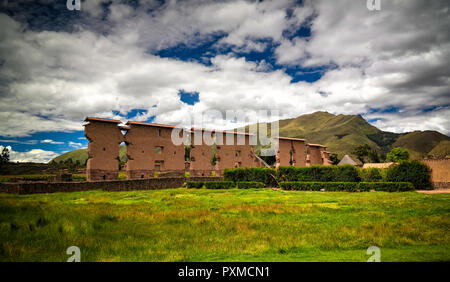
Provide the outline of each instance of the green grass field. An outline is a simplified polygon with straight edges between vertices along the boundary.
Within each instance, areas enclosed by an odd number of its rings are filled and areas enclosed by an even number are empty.
[[[394,193],[376,192],[357,193],[329,192],[274,191],[270,189],[228,190],[180,189],[122,192],[109,192],[97,191],[66,193],[23,195],[0,194],[0,261],[67,261],[66,248],[75,245],[81,249],[81,261],[361,261],[368,261],[367,248],[373,245],[381,248],[381,261],[450,261],[450,194],[436,194],[428,195],[415,192]]]

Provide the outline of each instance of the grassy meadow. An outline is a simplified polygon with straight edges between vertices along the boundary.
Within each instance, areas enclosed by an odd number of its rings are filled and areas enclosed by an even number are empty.
[[[369,246],[378,246],[381,250],[381,261],[450,261],[450,194],[422,194],[415,192],[392,193],[382,192],[349,193],[345,192],[311,192],[264,189],[242,189],[216,190],[179,188],[160,190],[121,192],[105,192],[101,191],[24,195],[0,194],[0,261],[67,261],[66,249],[72,245],[80,247],[82,261],[355,261],[364,262],[370,257],[365,252]]]

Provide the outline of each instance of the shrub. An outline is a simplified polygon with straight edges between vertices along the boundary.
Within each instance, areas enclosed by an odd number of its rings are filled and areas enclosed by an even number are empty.
[[[189,188],[202,188],[204,186],[204,182],[200,181],[190,181],[186,182],[186,187]]]
[[[395,147],[397,148],[393,148],[387,155],[387,161],[398,162],[410,159],[409,158],[409,151],[406,149],[401,148],[399,147]]]
[[[208,182],[204,182],[204,184],[205,188],[210,189],[229,189],[234,187],[234,183],[231,181],[210,181]]]
[[[82,181],[86,181],[87,178],[86,175],[81,175],[73,174],[72,177],[73,180]]]
[[[386,182],[411,182],[415,189],[431,189],[431,169],[426,165],[418,161],[414,160],[412,161],[404,161],[397,165],[388,168],[386,174]]]
[[[265,184],[261,182],[237,182],[237,188],[241,189],[256,188],[264,188],[265,186]]]
[[[362,182],[360,183],[359,184],[359,188],[360,192],[373,190],[377,191],[396,192],[410,191],[414,190],[414,187],[412,183],[406,182]]]
[[[366,168],[364,169],[360,169],[359,172],[359,176],[362,182],[377,182],[382,181],[383,177],[382,176],[382,170],[378,168]]]
[[[21,178],[25,181],[48,181],[50,180],[52,176],[50,175],[28,175]]]
[[[357,191],[358,183],[354,182],[281,182],[280,185],[284,190],[291,190],[314,191],[320,191],[322,188],[326,191],[344,191],[353,192]]]
[[[276,177],[276,172],[274,169],[257,167],[244,167],[246,168],[224,169],[223,177],[225,181],[231,181],[235,183],[242,182],[260,182],[264,183],[265,187],[270,187],[277,186],[277,183],[274,177]]]
[[[277,175],[280,181],[291,181],[314,182],[359,182],[360,178],[356,167],[351,165],[331,166],[315,165],[308,167],[301,167],[287,166],[279,167]]]

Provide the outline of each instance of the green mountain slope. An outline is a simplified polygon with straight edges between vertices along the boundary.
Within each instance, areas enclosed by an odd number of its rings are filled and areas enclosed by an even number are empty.
[[[402,147],[409,150],[412,158],[419,159],[428,154],[432,154],[435,147],[440,146],[437,150],[441,152],[446,150],[449,151],[449,143],[440,143],[446,140],[450,140],[450,137],[435,131],[419,131],[403,134],[382,131],[371,125],[363,118],[359,115],[335,115],[325,112],[315,112],[315,113],[303,115],[296,118],[283,120],[279,120],[279,132],[280,136],[300,138],[304,138],[310,143],[319,143],[327,146],[329,151],[337,154],[341,157],[352,152],[354,148],[360,145],[368,144],[379,152],[387,153],[394,147]]]
[[[410,152],[411,158],[420,159],[429,154],[434,156],[436,152],[443,151],[447,149],[448,152],[449,146],[450,137],[447,136],[435,131],[415,131],[403,135],[399,137],[393,145],[395,147],[400,147],[407,148]],[[431,153],[434,149],[435,147],[435,153]],[[436,147],[439,145],[439,148]]]

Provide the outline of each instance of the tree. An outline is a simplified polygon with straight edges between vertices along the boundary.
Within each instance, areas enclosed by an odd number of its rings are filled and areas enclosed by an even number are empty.
[[[333,165],[337,165],[340,161],[340,159],[339,159],[337,154],[333,153],[334,154],[331,154],[329,158]]]
[[[409,153],[407,149],[404,149],[400,147],[395,147],[397,148],[393,148],[387,155],[387,159],[388,161],[397,162],[408,160],[409,160]]]
[[[356,156],[362,163],[371,162],[376,163],[380,162],[380,158],[376,150],[370,147],[370,146],[366,144],[357,147],[353,150],[352,154]]]
[[[9,152],[10,152],[9,148],[8,147],[4,147],[6,148],[3,148],[0,156],[0,164],[5,164],[9,162],[10,160]]]

